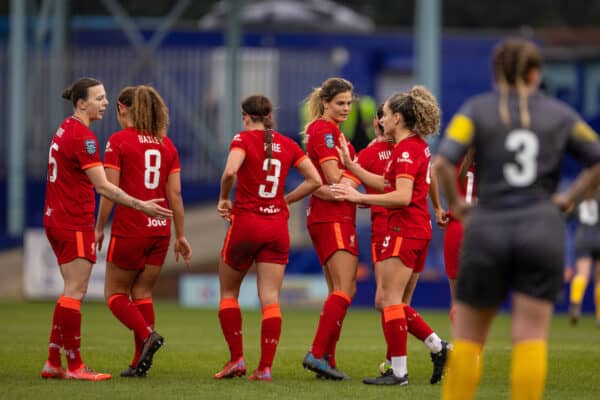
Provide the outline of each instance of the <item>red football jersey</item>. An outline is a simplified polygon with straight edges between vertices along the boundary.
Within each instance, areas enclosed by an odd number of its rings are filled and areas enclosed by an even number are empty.
[[[119,186],[128,194],[141,200],[148,200],[158,198],[166,198],[166,187],[168,176],[173,173],[180,171],[180,164],[177,150],[169,138],[165,137],[161,140],[149,134],[143,134],[133,128],[127,128],[110,136],[105,149],[104,160],[104,167],[120,170]],[[148,237],[169,236],[171,231],[170,219],[165,219],[150,217],[138,210],[117,204],[112,222],[112,235],[135,237]],[[159,205],[169,207],[166,200]]]
[[[372,173],[383,176],[385,169],[394,147],[394,143],[390,141],[385,140],[383,141],[378,141],[367,147],[358,153],[358,164],[364,169]],[[370,206],[371,212],[371,219],[373,220],[377,214],[382,214],[387,212],[386,208],[381,206]],[[366,193],[371,194],[382,193],[366,185],[365,184]]]
[[[99,156],[97,140],[93,132],[78,119],[74,117],[69,117],[64,120],[54,136],[49,149],[49,154],[43,226],[81,231],[94,229],[95,196],[92,184],[85,172],[86,169],[96,166],[101,166],[101,161]]]
[[[430,239],[432,232],[427,197],[430,184],[430,160],[431,156],[429,146],[420,136],[414,134],[396,144],[392,152],[391,158],[386,167],[384,175],[385,180],[384,189],[386,193],[396,190],[396,178],[400,177],[413,180],[413,190],[410,205],[388,209],[389,215],[388,230],[393,230],[397,232],[403,237]]]
[[[331,122],[321,119],[317,119],[308,126],[306,131],[307,137],[307,142],[306,147],[308,155],[320,174],[323,184],[328,184],[321,168],[322,163],[329,160],[337,160],[339,169],[345,170],[336,148],[340,146],[340,137],[342,134],[338,126]],[[307,226],[314,223],[331,222],[336,222],[355,223],[356,205],[350,202],[327,201],[320,199],[313,195],[310,199],[309,208],[307,212]],[[361,182],[348,171],[344,171],[344,176],[354,180],[359,184]],[[348,142],[351,157],[354,158],[355,151],[351,143]]]
[[[268,160],[265,147],[265,130],[252,130],[250,131],[243,131],[235,135],[230,146],[230,151],[241,151],[245,152],[245,158],[237,174],[237,183],[232,211],[233,215],[253,213],[266,217],[285,219],[289,218],[289,211],[284,198],[284,186],[290,168],[299,164],[306,156],[296,142],[276,131],[272,131],[272,158]]]

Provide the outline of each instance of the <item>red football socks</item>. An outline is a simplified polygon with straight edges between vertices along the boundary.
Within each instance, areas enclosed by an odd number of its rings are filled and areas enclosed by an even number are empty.
[[[384,308],[383,312],[385,321],[385,327],[384,332],[390,355],[390,360],[392,357],[407,356],[407,327],[405,313],[403,304],[396,304]]]
[[[267,367],[271,368],[280,337],[282,321],[280,308],[279,304],[271,304],[266,306],[262,309],[261,340],[261,357],[258,369],[262,370]]]
[[[351,302],[350,296],[340,291],[334,291],[326,300],[323,306],[316,334],[312,346],[312,353],[315,358],[323,358],[327,349],[335,351],[335,346],[337,342],[346,312]],[[333,353],[328,356],[335,356]]]
[[[133,302],[140,312],[144,318],[147,324],[153,329],[155,325],[155,315],[154,310],[153,301],[151,297],[147,298],[133,299]],[[133,359],[131,365],[135,367],[137,364],[143,348],[144,341],[140,338],[134,333],[135,346],[135,350]]]
[[[80,368],[83,363],[80,353],[81,333],[81,301],[74,298],[62,296],[59,300],[60,306],[58,309],[58,318],[63,341],[63,347],[67,357],[68,365],[68,369],[72,371]]]
[[[111,295],[107,302],[107,303],[114,316],[123,324],[130,329],[134,331],[135,335],[144,340],[149,336],[152,331],[152,329],[143,316],[136,305],[130,301],[129,296],[121,293]]]
[[[49,341],[48,356],[48,361],[52,366],[57,367],[61,366],[61,356],[62,340],[60,328],[59,313],[60,315],[60,302],[62,294],[57,301],[54,309],[52,323],[51,332]]]
[[[242,315],[236,298],[223,298],[220,303],[219,310],[219,319],[222,330],[230,351],[231,357],[230,361],[236,361],[243,356],[242,325]]]
[[[417,311],[410,306],[405,304],[404,308],[408,330],[409,333],[417,338],[422,341],[424,341],[434,332],[432,328],[426,323]]]

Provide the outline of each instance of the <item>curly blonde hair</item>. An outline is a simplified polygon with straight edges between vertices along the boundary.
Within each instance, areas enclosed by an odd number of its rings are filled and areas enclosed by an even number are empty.
[[[441,111],[436,98],[428,89],[423,86],[418,85],[413,87],[406,93],[398,93],[393,95],[387,100],[388,106],[393,113],[401,113],[406,127],[413,132],[422,136],[427,136],[437,134],[440,128]]]

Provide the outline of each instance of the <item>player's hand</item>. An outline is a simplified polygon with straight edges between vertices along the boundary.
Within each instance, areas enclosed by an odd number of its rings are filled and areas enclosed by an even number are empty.
[[[175,238],[174,246],[174,250],[176,261],[177,263],[181,256],[189,272],[190,267],[192,251],[191,247],[189,243],[185,237]]]
[[[95,233],[96,251],[98,252],[101,250],[104,238],[104,229],[95,228]]]
[[[231,200],[227,199],[220,199],[217,206],[217,210],[219,214],[224,220],[229,221],[230,221],[231,216],[230,216],[232,205],[232,204]]]
[[[557,193],[552,196],[552,202],[562,211],[566,213],[568,213],[572,212],[575,206],[575,205],[571,200],[569,196],[564,193]]]
[[[458,199],[457,203],[449,207],[452,213],[453,217],[462,222],[463,222],[465,218],[470,210],[471,206],[466,203],[463,199]]]
[[[438,208],[436,209],[435,210],[435,217],[436,223],[440,228],[444,228],[448,225],[449,221],[449,218],[447,212],[442,208]]]
[[[336,146],[336,149],[339,155],[342,164],[348,167],[353,161],[351,158],[348,146],[347,141],[343,135],[340,135],[340,147]]]
[[[361,203],[361,199],[362,193],[357,190],[351,186],[344,184],[332,184],[330,186],[333,193],[336,199],[349,201],[355,203]]]
[[[158,204],[164,202],[164,198],[159,199],[155,199],[144,201],[139,202],[139,210],[149,216],[153,217],[172,218],[173,214],[172,210],[165,208]]]

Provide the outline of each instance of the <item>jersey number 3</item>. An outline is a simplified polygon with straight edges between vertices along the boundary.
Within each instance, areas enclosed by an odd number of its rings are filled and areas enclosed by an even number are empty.
[[[263,171],[268,172],[272,166],[274,168],[273,173],[266,176],[266,181],[272,183],[271,189],[268,192],[266,189],[266,185],[264,184],[259,185],[259,196],[263,198],[273,198],[276,196],[278,188],[280,175],[281,171],[281,164],[280,160],[274,159],[265,159],[263,163]]]
[[[515,163],[510,162],[503,165],[503,173],[506,180],[512,187],[525,187],[531,185],[535,180],[537,176],[537,160],[539,152],[539,142],[538,138],[532,131],[524,129],[518,129],[510,132],[507,136],[505,142],[505,148],[509,151],[515,153]]]

